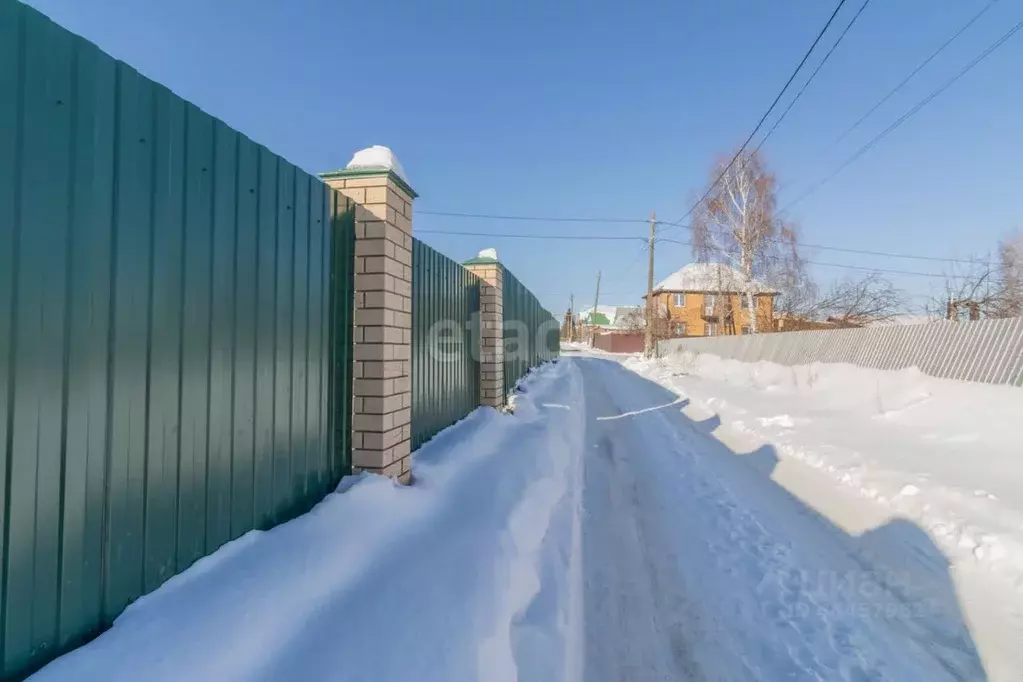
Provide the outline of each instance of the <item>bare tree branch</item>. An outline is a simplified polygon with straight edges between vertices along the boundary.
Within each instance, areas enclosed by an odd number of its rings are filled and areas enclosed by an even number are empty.
[[[754,278],[768,274],[770,256],[775,249],[781,223],[776,214],[776,178],[767,169],[759,155],[755,152],[742,154],[729,168],[727,159],[721,157],[711,172],[711,178],[721,178],[712,191],[696,208],[693,219],[693,249],[696,260],[721,262],[735,268],[742,274],[745,286],[742,292],[751,311],[750,320],[752,333],[757,333],[757,317],[754,302]]]
[[[828,321],[847,326],[860,326],[871,322],[888,321],[904,310],[906,300],[904,294],[879,273],[871,273],[861,279],[847,278],[836,282],[825,296],[814,302],[809,311],[808,319],[824,318]]]
[[[775,308],[783,315],[804,317],[811,312],[817,298],[818,291],[800,254],[798,232],[795,226],[778,216],[776,195],[777,183],[775,175],[768,170],[761,157],[756,152],[741,155],[734,165],[722,175],[729,159],[721,158],[711,173],[712,178],[722,177],[714,191],[695,209],[693,221],[693,254],[698,261],[716,261],[737,269],[748,284],[741,293],[750,312],[751,331],[756,332],[757,318],[754,291],[754,279],[765,281],[781,293]]]
[[[1023,316],[1023,233],[1018,232],[1003,240],[999,245],[999,257],[995,300],[990,303],[989,312],[990,317],[1016,317]]]
[[[971,317],[1003,317],[1005,305],[1002,299],[1003,293],[999,267],[987,259],[972,258],[965,262],[955,262],[946,269],[942,287],[925,303],[925,309],[928,314],[942,318],[950,316],[957,320],[963,314],[969,313]]]

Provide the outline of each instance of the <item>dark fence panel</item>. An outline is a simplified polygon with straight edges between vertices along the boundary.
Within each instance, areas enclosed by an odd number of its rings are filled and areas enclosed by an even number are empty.
[[[517,382],[533,368],[556,357],[560,347],[558,321],[539,302],[536,298],[514,275],[511,271],[505,268],[503,274],[504,358],[504,388],[506,394],[513,390]]]
[[[413,238],[412,255],[412,330],[411,358],[412,384],[412,449],[416,449],[443,429],[459,420],[480,405],[478,316],[480,304],[480,279],[462,266],[418,240]]]
[[[315,251],[316,266],[310,268],[310,275],[321,273],[330,280],[330,296],[321,288],[316,306],[323,306],[330,321],[329,327],[317,329],[318,343],[329,348],[329,355],[317,359],[329,364],[328,377],[317,376],[309,392],[310,403],[318,395],[317,430],[309,429],[308,433],[318,433],[321,423],[332,435],[331,448],[327,450],[316,449],[308,450],[313,460],[309,473],[310,485],[329,491],[335,487],[342,477],[351,473],[352,399],[354,348],[353,340],[354,318],[355,233],[355,203],[338,192],[324,186],[328,199],[331,230],[326,234],[321,250]],[[321,382],[321,378],[329,378],[329,383]]]
[[[125,606],[232,538],[291,518],[321,499],[348,470],[354,212],[348,201],[300,170],[18,2],[0,0],[0,458],[0,678],[20,677],[104,629]]]

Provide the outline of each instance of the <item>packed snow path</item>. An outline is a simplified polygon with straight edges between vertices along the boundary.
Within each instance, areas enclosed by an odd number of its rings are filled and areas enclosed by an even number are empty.
[[[770,681],[779,680],[987,680],[941,552],[911,521],[883,520],[864,532],[846,533],[772,479],[778,460],[770,445],[748,449],[727,438],[716,417],[612,360],[570,355],[526,379],[511,416],[481,409],[425,446],[416,457],[414,486],[405,489],[377,476],[356,476],[307,515],[272,530],[247,534],[131,606],[108,633],[45,668],[33,679],[48,681],[307,680],[549,682],[680,680]],[[1017,680],[1011,667],[997,679]]]
[[[584,680],[986,680],[974,645],[959,612],[946,561],[924,533],[908,522],[894,521],[858,537],[850,537],[770,479],[777,457],[769,446],[739,456],[711,435],[718,420],[695,421],[683,414],[678,396],[606,359],[575,359],[584,378],[587,424],[582,525],[585,643]]]

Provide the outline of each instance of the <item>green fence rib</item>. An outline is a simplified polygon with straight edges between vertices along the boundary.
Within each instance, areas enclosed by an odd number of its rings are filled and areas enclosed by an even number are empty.
[[[233,538],[302,513],[335,488],[349,464],[354,213],[351,203],[311,176],[19,1],[0,0],[0,416],[0,679],[21,679],[53,658],[98,635],[129,604]]]
[[[506,394],[513,391],[517,382],[531,370],[556,357],[559,345],[552,340],[552,331],[557,329],[557,319],[542,307],[536,298],[518,279],[511,271],[505,268],[503,283],[503,300],[505,356],[504,365],[504,386]]]
[[[479,405],[479,386],[478,338],[474,319],[479,314],[479,280],[457,263],[416,239],[413,240],[412,346],[411,350],[412,400],[412,448],[416,449],[439,432],[465,416]]]

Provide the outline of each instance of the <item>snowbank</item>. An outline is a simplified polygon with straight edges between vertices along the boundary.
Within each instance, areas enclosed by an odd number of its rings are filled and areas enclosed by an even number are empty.
[[[1000,574],[1023,593],[1023,438],[1018,427],[1023,414],[1023,391],[1017,388],[960,382],[926,376],[915,369],[884,371],[839,364],[818,364],[790,367],[765,362],[747,363],[705,355],[682,353],[655,360],[629,359],[625,365],[717,413],[728,427],[772,442],[783,456],[799,460],[829,475],[836,483],[921,524],[954,559],[977,563]]]
[[[95,641],[53,662],[33,677],[34,681],[308,680],[340,677],[353,680],[515,680],[523,660],[547,670],[578,668],[564,631],[570,628],[575,585],[565,579],[541,595],[545,609],[537,609],[542,572],[569,576],[570,552],[544,555],[545,537],[555,546],[571,546],[576,528],[571,513],[583,428],[582,412],[565,409],[557,400],[582,400],[578,371],[569,363],[552,363],[526,378],[513,415],[481,408],[418,450],[414,464],[415,486],[403,488],[380,476],[362,475],[347,479],[307,515],[266,532],[254,531],[229,544],[131,606]],[[526,631],[542,632],[544,637],[524,637]]]

